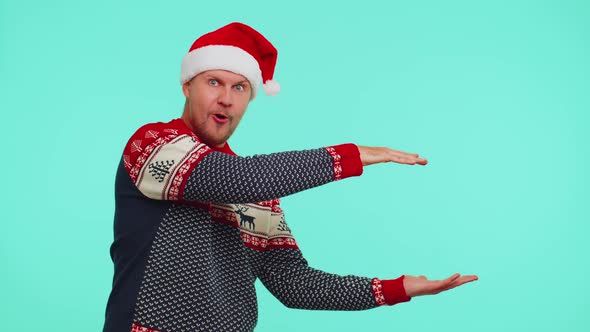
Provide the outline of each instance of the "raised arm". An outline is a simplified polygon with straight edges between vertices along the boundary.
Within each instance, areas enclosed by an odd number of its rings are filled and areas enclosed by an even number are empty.
[[[410,154],[383,147],[368,147],[345,144],[309,150],[285,152],[247,157],[241,157],[223,152],[217,152],[201,142],[184,124],[179,118],[168,123],[157,123],[144,126],[133,135],[125,147],[123,159],[125,168],[136,186],[147,197],[160,200],[177,200],[222,203],[251,203],[279,198],[333,181],[363,174],[363,166],[384,162],[395,162],[405,164],[426,164],[426,160],[415,154]]]
[[[169,123],[161,123],[144,126],[134,134],[125,148],[124,157],[125,167],[136,186],[147,197],[160,200],[178,200],[223,203],[251,203],[270,200],[281,197],[347,177],[360,175],[363,171],[358,149],[355,144],[347,144],[310,150],[285,152],[249,157],[241,157],[221,152],[216,152],[202,142],[176,119]]]
[[[188,180],[185,187],[185,199],[192,200],[226,203],[250,203],[269,200],[285,196],[337,180],[362,173],[362,168],[356,146],[349,144],[337,146],[310,150],[283,152],[266,155],[257,155],[250,157],[239,157],[217,152],[212,153],[203,158],[195,168]]]

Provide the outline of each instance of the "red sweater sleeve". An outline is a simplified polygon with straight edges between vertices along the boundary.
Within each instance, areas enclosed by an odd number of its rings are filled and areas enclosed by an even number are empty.
[[[358,147],[354,144],[348,143],[334,146],[326,147],[326,149],[330,154],[333,160],[334,172],[334,180],[338,180],[353,176],[360,176],[363,172],[363,166],[360,157],[360,153]]]
[[[404,284],[403,286],[404,274],[402,276],[396,279],[386,280],[382,280],[374,278],[372,282],[372,286],[375,299],[378,305],[385,305],[383,304],[393,305],[399,303],[411,301],[411,297],[408,297],[405,291]]]

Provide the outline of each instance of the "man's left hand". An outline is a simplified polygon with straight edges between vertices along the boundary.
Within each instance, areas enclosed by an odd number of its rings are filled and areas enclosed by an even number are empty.
[[[412,297],[426,295],[433,295],[439,293],[479,279],[476,275],[468,275],[462,276],[457,273],[443,280],[429,280],[424,276],[418,276],[420,277],[406,275],[403,281],[407,296]]]

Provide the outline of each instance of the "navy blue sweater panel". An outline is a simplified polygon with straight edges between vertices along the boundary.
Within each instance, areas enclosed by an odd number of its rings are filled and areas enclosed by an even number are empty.
[[[135,304],[138,295],[150,249],[157,230],[165,214],[173,204],[169,202],[149,199],[140,192],[132,181],[121,160],[117,170],[115,184],[115,199],[116,203],[114,221],[114,241],[110,248],[110,252],[114,265],[113,287],[108,300],[105,316],[104,332],[129,332],[132,325]]]

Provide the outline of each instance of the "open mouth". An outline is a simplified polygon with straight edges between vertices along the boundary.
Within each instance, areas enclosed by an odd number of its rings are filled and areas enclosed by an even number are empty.
[[[216,113],[214,114],[213,115],[214,119],[219,122],[226,122],[228,119],[229,118],[225,115],[221,113]]]

